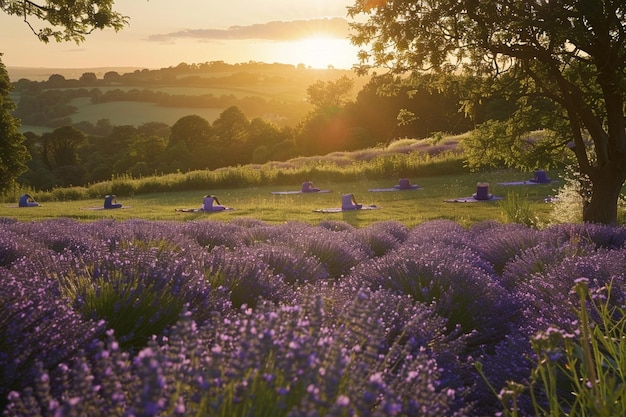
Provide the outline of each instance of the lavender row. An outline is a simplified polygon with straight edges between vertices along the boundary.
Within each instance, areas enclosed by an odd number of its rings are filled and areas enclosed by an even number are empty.
[[[23,223],[2,218],[0,225],[0,403],[7,416],[103,415],[242,415],[302,416],[315,415],[422,415],[427,416],[494,415],[499,403],[474,369],[477,360],[496,388],[504,387],[506,380],[525,381],[533,364],[530,338],[548,327],[574,328],[576,296],[570,292],[576,279],[586,277],[593,291],[612,282],[611,303],[625,305],[626,228],[591,225],[561,225],[539,230],[487,221],[466,229],[451,221],[431,221],[410,229],[390,220],[359,229],[342,222],[268,224],[254,220],[188,222],[106,221],[83,223],[67,219]]]

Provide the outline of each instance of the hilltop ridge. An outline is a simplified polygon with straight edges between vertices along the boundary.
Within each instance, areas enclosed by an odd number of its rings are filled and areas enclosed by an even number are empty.
[[[68,79],[78,79],[84,72],[94,72],[100,79],[106,72],[115,71],[121,73],[133,72],[137,70],[147,69],[144,67],[104,67],[82,68],[59,68],[35,67],[7,66],[7,71],[12,82],[18,81],[20,79],[24,78],[33,81],[45,81],[53,74],[58,74],[63,76]]]

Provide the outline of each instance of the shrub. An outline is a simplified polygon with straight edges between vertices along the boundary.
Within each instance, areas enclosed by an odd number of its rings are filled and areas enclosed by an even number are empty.
[[[62,297],[58,283],[44,276],[27,272],[28,262],[20,261],[15,265],[17,273],[1,270],[2,282],[0,289],[0,405],[3,409],[10,390],[22,390],[36,382],[40,369],[48,371],[54,369],[60,364],[71,359],[92,340],[104,334],[104,322],[90,321],[71,309],[66,300]]]
[[[532,209],[531,204],[526,195],[516,192],[507,192],[506,198],[498,202],[498,205],[502,211],[506,222],[518,223],[529,227],[538,228],[541,224],[539,219]]]
[[[517,315],[518,307],[494,276],[490,275],[476,260],[476,254],[468,249],[463,250],[446,244],[437,244],[425,243],[421,245],[406,245],[374,261],[364,263],[355,268],[351,275],[355,286],[359,282],[366,283],[370,289],[387,289],[411,296],[415,301],[433,306],[438,314],[448,319],[448,330],[452,331],[458,324],[464,333],[472,335],[469,342],[475,347],[483,343],[493,343],[504,337],[508,332],[513,319]]]

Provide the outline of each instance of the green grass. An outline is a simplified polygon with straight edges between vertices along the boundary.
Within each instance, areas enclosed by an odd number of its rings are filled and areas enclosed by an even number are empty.
[[[13,218],[22,221],[32,221],[62,217],[72,218],[87,221],[112,218],[122,220],[137,218],[152,220],[173,220],[184,221],[204,219],[227,221],[243,218],[253,218],[272,224],[278,224],[290,221],[299,221],[315,224],[328,220],[344,221],[356,227],[363,227],[376,222],[391,220],[398,221],[410,227],[426,221],[438,219],[449,219],[466,226],[482,221],[491,220],[506,221],[506,216],[498,202],[470,203],[445,203],[445,199],[469,196],[474,193],[478,181],[490,181],[490,193],[505,197],[510,187],[497,186],[497,182],[525,179],[528,174],[511,171],[488,173],[474,173],[418,178],[412,177],[411,182],[421,186],[422,190],[395,192],[367,192],[371,188],[390,187],[397,183],[398,179],[337,182],[321,182],[311,178],[318,187],[332,190],[332,193],[284,195],[271,195],[271,191],[300,189],[300,182],[289,185],[210,189],[199,191],[186,191],[143,194],[125,197],[118,196],[118,201],[130,208],[114,210],[90,210],[89,207],[102,207],[103,198],[69,201],[47,201],[37,208],[13,208],[17,203],[5,203],[0,206],[0,217]],[[543,202],[543,198],[554,193],[554,185],[523,186],[530,207],[540,219],[547,220],[551,205]],[[341,193],[353,193],[360,204],[380,206],[379,210],[333,213],[317,213],[312,210],[341,206]],[[236,208],[232,211],[214,213],[180,213],[174,209],[200,207],[203,195],[208,193],[216,194],[223,205]]]

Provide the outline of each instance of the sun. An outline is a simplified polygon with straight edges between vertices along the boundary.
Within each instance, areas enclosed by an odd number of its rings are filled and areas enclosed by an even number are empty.
[[[276,45],[276,61],[294,64],[294,65],[303,64],[307,67],[323,69],[331,67],[342,69],[349,69],[356,61],[356,50],[354,46],[350,44],[349,40],[326,36],[317,35],[290,42],[282,42]]]

